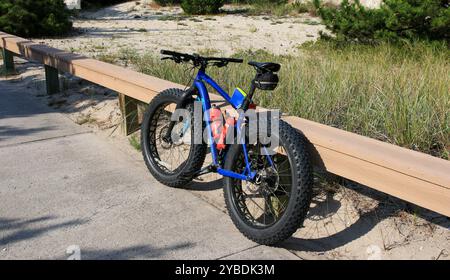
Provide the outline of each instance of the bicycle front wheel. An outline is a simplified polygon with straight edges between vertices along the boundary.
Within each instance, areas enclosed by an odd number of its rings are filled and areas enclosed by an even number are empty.
[[[193,101],[188,103],[185,109],[188,109],[188,115],[178,119],[172,131],[172,136],[170,141],[165,140],[165,136],[168,130],[175,109],[184,91],[177,89],[169,89],[162,92],[152,100],[147,109],[144,116],[141,129],[141,144],[143,156],[146,164],[152,175],[160,182],[165,185],[172,187],[181,187],[192,181],[195,175],[201,168],[205,159],[207,146],[203,142],[194,143],[195,133],[201,133],[201,131],[195,131],[194,126]]]

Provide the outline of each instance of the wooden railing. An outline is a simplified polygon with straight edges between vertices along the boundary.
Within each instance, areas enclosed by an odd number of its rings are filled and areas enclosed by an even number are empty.
[[[330,172],[343,177],[450,217],[450,161],[445,160],[338,129],[296,117],[287,117],[286,120],[295,128],[302,131],[312,144],[311,148],[315,163]],[[157,94],[168,87],[184,88],[184,86],[79,55],[38,44],[28,40],[0,32],[1,46],[3,50],[4,66],[7,73],[15,71],[12,56],[15,55],[44,64],[46,72],[47,88],[49,95],[59,90],[58,71],[69,73],[118,92],[120,96],[124,115],[129,116],[137,112],[137,100],[147,103]],[[125,121],[126,132],[131,132],[138,127],[137,118],[127,117]]]

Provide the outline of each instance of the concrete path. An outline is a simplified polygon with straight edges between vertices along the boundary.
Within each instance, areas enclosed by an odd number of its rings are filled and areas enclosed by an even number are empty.
[[[61,114],[52,110],[27,93],[20,84],[0,79],[0,259],[64,259],[75,256],[79,247],[82,259],[184,259],[298,259],[295,255],[284,249],[261,246],[247,240],[235,228],[226,214],[186,190],[168,188],[156,182],[144,166],[103,138],[82,128]]]

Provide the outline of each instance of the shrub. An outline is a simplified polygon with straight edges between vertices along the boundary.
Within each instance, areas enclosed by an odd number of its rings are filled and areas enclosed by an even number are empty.
[[[322,18],[327,28],[337,35],[337,39],[354,40],[364,42],[383,40],[396,41],[402,39],[412,39],[449,40],[450,36],[450,17],[449,0],[384,0],[379,9],[372,9],[366,8],[360,4],[359,0],[352,1],[344,0],[338,8],[325,7],[319,0],[314,0],[318,13]]]
[[[227,0],[226,3],[227,4],[250,4],[255,1],[253,0]]]
[[[291,4],[287,5],[287,1],[281,0],[270,1],[266,0],[255,0],[250,2],[251,6],[248,12],[248,14],[253,15],[267,15],[282,16],[290,14],[294,11],[295,8]]]
[[[185,13],[190,14],[211,14],[218,13],[220,8],[224,5],[225,1],[226,0],[183,0],[181,4],[181,6]]]
[[[276,5],[280,5],[287,4],[288,2],[288,0],[253,0],[255,1],[250,1],[251,4],[261,5],[270,4],[276,6]]]
[[[307,1],[305,2],[294,2],[291,4],[293,9],[297,11],[299,14],[304,13],[308,13],[313,16],[316,16],[316,8],[312,2],[311,1]]]
[[[182,0],[155,0],[153,1],[162,6],[175,5],[181,4]]]
[[[62,35],[71,30],[72,24],[69,18],[71,12],[67,10],[63,0],[0,0],[0,30],[20,36],[30,37],[35,36],[49,36]]]
[[[90,9],[97,8],[105,6],[119,4],[119,3],[128,2],[125,0],[82,0],[81,3],[83,9]]]

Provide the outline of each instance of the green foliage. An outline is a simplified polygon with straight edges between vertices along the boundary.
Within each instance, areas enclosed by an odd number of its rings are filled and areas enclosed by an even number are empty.
[[[128,2],[125,0],[82,0],[81,3],[83,9],[92,9],[101,7],[105,6],[118,4],[124,2]]]
[[[251,1],[251,4],[262,5],[266,4],[270,4],[274,6],[279,5],[283,5],[288,3],[288,1],[286,0],[253,0],[255,1]]]
[[[39,1],[0,1],[0,29],[9,32],[20,35],[58,35],[67,32],[71,26],[69,19],[69,13],[65,8],[63,1]]]
[[[250,4],[254,1],[252,0],[227,0],[226,3],[227,4]]]
[[[185,13],[190,14],[197,14],[195,15],[204,14],[213,14],[218,13],[220,8],[224,5],[225,1],[226,0],[183,0],[181,4],[181,6]]]
[[[181,4],[182,0],[155,0],[153,1],[162,6],[175,5]]]
[[[311,1],[310,3],[309,1],[307,2],[296,2],[292,3],[292,8],[296,10],[299,13],[313,13],[315,10],[315,8]]]
[[[241,4],[260,5],[269,5],[269,4],[273,6],[285,4],[289,3],[288,2],[288,0],[229,0],[231,1],[226,1],[226,3],[235,4]]]
[[[72,24],[69,19],[70,15],[70,11],[67,10],[63,0],[0,0],[0,30],[9,33],[21,36],[29,37],[34,36],[49,36],[62,35],[71,30]]]
[[[384,0],[379,9],[374,9],[366,8],[360,4],[359,0],[352,1],[344,0],[338,8],[329,7],[323,6],[320,0],[314,0],[315,5],[326,26],[336,35],[337,39],[350,40],[364,42],[381,41],[379,40],[397,41],[402,39],[406,39],[410,40],[415,39],[446,40],[450,40],[450,15],[449,0]]]
[[[244,0],[240,2],[245,2],[247,4],[257,5],[260,4],[271,4],[275,6],[275,5],[279,5],[286,4],[290,1],[287,0]]]
[[[138,151],[141,151],[141,146],[140,139],[139,135],[135,134],[134,134],[132,135],[131,135],[129,139],[128,139],[131,146]]]
[[[243,0],[239,0],[240,3],[250,4],[252,6],[248,9],[247,14],[252,15],[261,15],[284,16],[288,15],[293,16],[304,13],[308,13],[314,16],[316,9],[314,5],[311,1],[298,1],[290,3],[286,0],[277,0],[273,1],[267,0],[249,0],[247,1]]]

